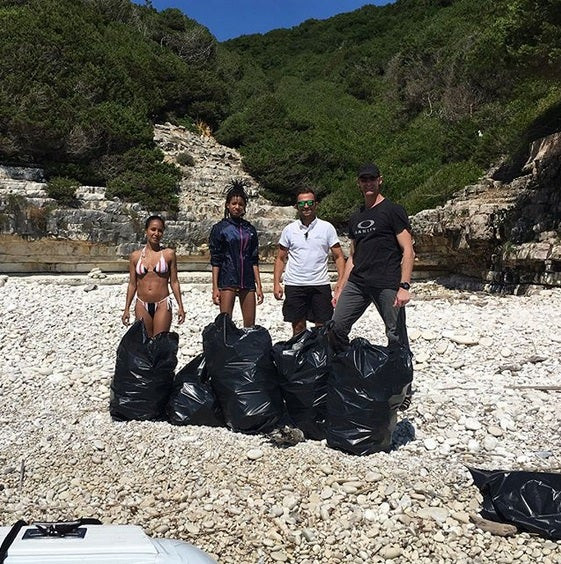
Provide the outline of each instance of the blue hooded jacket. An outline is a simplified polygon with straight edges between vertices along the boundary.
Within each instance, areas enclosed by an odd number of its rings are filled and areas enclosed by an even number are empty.
[[[258,264],[258,238],[256,230],[248,221],[241,219],[226,218],[213,226],[209,237],[210,257],[211,265],[220,268],[218,279],[218,289],[233,288],[255,290],[255,281],[253,266]]]

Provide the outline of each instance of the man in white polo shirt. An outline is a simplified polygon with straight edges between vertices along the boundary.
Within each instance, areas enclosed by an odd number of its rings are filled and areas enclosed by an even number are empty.
[[[274,296],[278,301],[285,297],[283,312],[284,320],[292,323],[293,336],[305,330],[307,319],[319,327],[331,318],[334,305],[328,271],[328,259],[330,250],[334,259],[338,275],[338,281],[342,279],[345,267],[345,258],[335,228],[328,222],[316,217],[317,204],[315,192],[308,188],[300,188],[297,193],[296,207],[299,219],[286,226],[282,232],[278,246],[278,250],[274,266]],[[284,289],[281,283],[281,277],[286,267],[283,279]]]

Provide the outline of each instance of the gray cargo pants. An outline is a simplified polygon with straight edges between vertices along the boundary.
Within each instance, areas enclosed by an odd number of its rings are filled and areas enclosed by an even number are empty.
[[[345,349],[349,344],[348,336],[354,323],[360,318],[371,303],[375,305],[385,325],[389,347],[400,345],[409,349],[409,342],[407,334],[405,308],[401,307],[397,308],[393,306],[397,291],[392,289],[362,288],[348,280],[337,302],[332,319],[333,323],[331,334],[331,340],[335,350]]]

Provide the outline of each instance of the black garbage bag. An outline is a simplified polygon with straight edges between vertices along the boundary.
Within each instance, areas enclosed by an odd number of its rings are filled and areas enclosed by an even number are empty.
[[[272,341],[269,333],[264,327],[256,326],[241,329],[237,328],[228,314],[222,313],[202,331],[203,347],[207,369],[213,388],[222,410],[226,424],[232,430],[247,433],[267,433],[273,429],[283,414],[283,404],[278,386],[276,368],[272,360]]]
[[[139,320],[132,325],[123,337],[118,347],[115,371],[111,384],[110,397],[110,414],[114,420],[158,420],[165,419],[165,410],[171,391],[175,368],[177,364],[178,334],[173,332],[163,332],[150,339],[147,335],[143,322]]]
[[[327,337],[324,330],[315,328],[311,330],[305,330],[286,342],[278,342],[273,347],[273,358],[278,371],[280,388],[287,412],[292,424],[302,430],[306,438],[318,440],[325,438],[325,423],[327,411],[328,349]]]
[[[385,347],[372,345],[365,338],[355,338],[348,349],[333,356],[329,364],[327,403],[327,445],[356,455],[366,455],[381,451],[388,451],[391,447],[392,434],[397,421],[397,409],[401,404],[414,375],[410,350],[402,347]]]
[[[168,419],[172,424],[182,425],[224,426],[224,421],[220,407],[213,390],[208,376],[204,354],[200,353],[175,375],[172,392],[166,408]]]
[[[521,471],[483,470],[468,467],[475,483],[483,496],[483,507],[481,511],[481,517],[492,521],[512,524],[523,530],[541,535],[550,539],[561,540],[561,473],[552,473]]]

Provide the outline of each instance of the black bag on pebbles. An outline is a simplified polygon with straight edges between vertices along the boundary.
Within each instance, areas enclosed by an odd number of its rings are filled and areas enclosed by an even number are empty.
[[[124,335],[118,347],[115,371],[110,390],[110,414],[114,420],[165,420],[165,410],[170,396],[177,360],[179,336],[173,332],[161,333],[152,338],[148,337],[142,321],[136,321]]]
[[[397,410],[402,403],[413,377],[412,357],[409,350],[401,347],[390,348],[372,345],[366,339],[356,338],[351,343],[349,349],[332,357],[329,366],[329,372],[327,402],[327,446],[358,455],[366,455],[381,451],[388,451],[391,447],[392,433],[397,423]]]
[[[291,422],[303,432],[306,438],[317,440],[325,439],[325,423],[327,411],[328,353],[327,337],[323,329],[314,329],[302,332],[285,342],[276,343],[273,347],[273,359],[277,367],[281,392]]]
[[[269,332],[262,326],[238,329],[228,314],[222,313],[203,330],[202,337],[207,369],[211,383],[222,410],[226,424],[231,430],[247,433],[267,433],[273,429],[283,414],[283,405],[277,381],[277,372],[272,360],[272,341]]]
[[[175,375],[171,396],[167,405],[167,413],[170,423],[178,425],[224,426],[224,421],[220,406],[212,388],[206,367],[204,354],[200,353]]]

